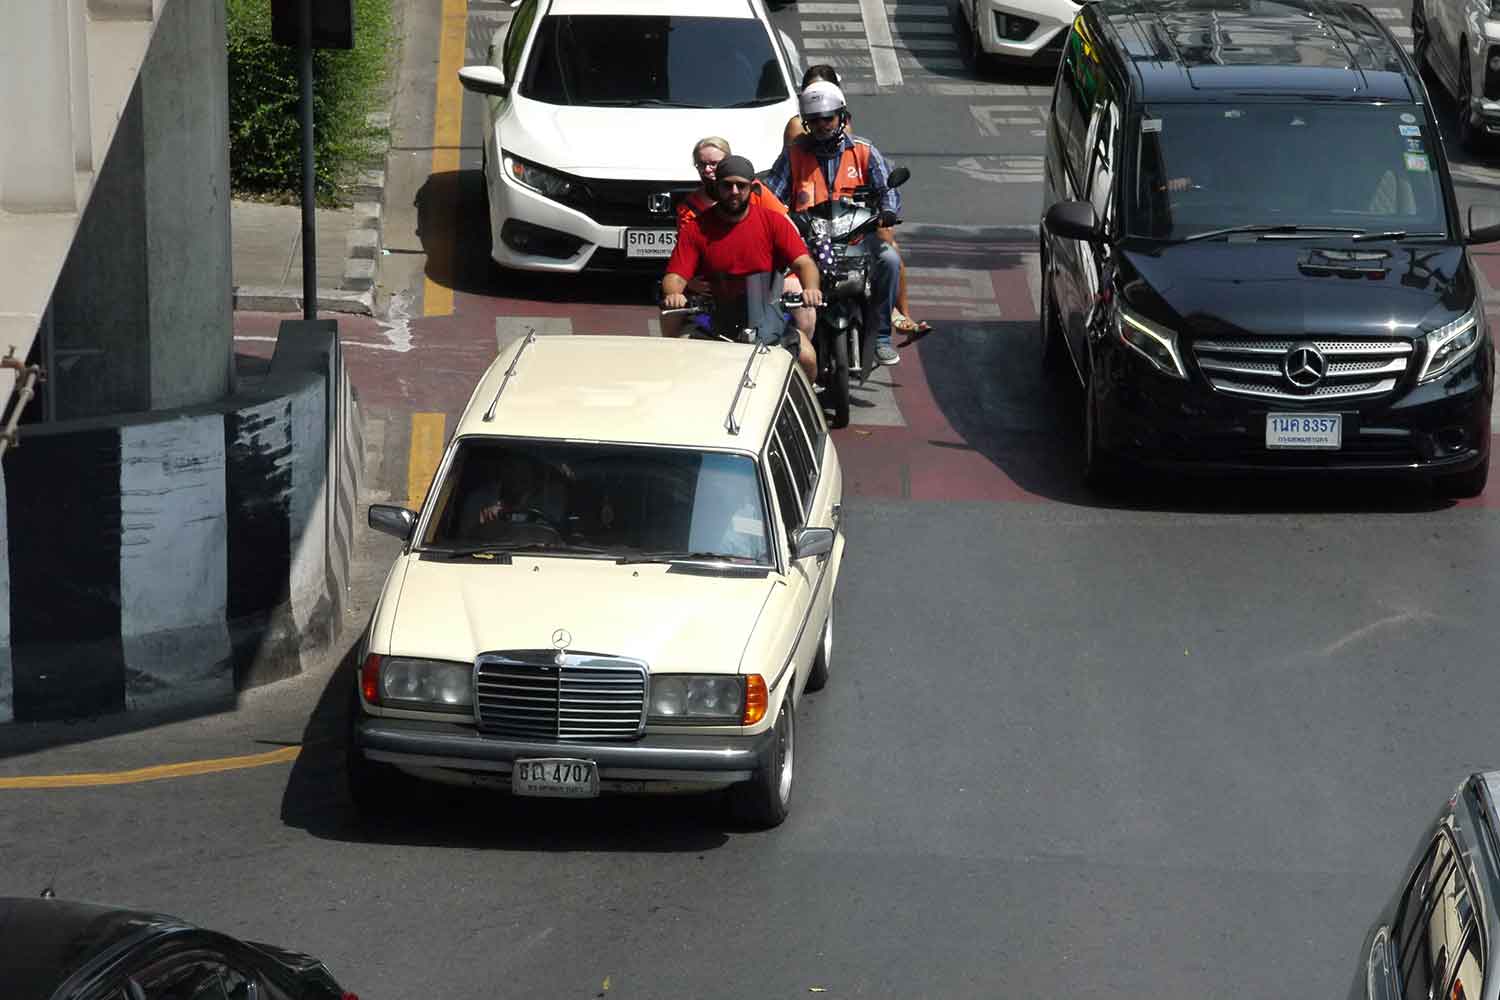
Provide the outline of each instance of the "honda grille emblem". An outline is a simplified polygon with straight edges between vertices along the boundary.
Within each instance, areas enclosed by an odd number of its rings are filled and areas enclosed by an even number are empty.
[[[668,192],[660,192],[648,195],[648,210],[655,214],[669,214],[672,210],[672,195]]]
[[[1299,344],[1292,347],[1283,358],[1283,370],[1286,377],[1294,386],[1304,389],[1312,388],[1324,378],[1327,372],[1327,361],[1321,352],[1312,344]]]

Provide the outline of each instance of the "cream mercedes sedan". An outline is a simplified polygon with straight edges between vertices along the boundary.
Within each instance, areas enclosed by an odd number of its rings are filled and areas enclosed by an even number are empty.
[[[841,467],[814,392],[788,352],[727,343],[628,337],[532,337],[507,348],[483,376],[455,429],[420,512],[376,504],[369,509],[370,526],[403,539],[364,640],[348,754],[351,793],[362,814],[401,806],[398,784],[410,777],[461,784],[496,784],[519,796],[591,798],[602,793],[726,789],[742,821],[767,828],[784,820],[791,802],[797,706],[805,691],[821,688],[828,678],[833,639],[833,596],[843,552]]]

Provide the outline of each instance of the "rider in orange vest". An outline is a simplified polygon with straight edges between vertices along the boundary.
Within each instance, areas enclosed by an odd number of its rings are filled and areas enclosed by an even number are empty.
[[[885,188],[880,205],[882,226],[898,223],[901,204],[899,192],[886,186],[890,170],[878,150],[869,142],[847,132],[848,110],[842,90],[830,82],[816,80],[803,90],[798,104],[806,133],[787,147],[761,183],[794,211],[804,211],[829,200],[849,194],[862,185]],[[867,321],[876,338],[876,360],[885,365],[899,364],[899,355],[891,341],[891,323],[899,287],[901,261],[894,248],[880,239],[867,239],[863,244],[871,259],[871,290]]]

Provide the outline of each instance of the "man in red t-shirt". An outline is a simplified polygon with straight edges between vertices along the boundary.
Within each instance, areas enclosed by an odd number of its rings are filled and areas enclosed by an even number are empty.
[[[684,220],[662,285],[664,309],[686,308],[685,288],[692,277],[708,278],[716,299],[723,302],[745,297],[745,276],[787,269],[795,269],[802,283],[804,303],[815,307],[822,304],[818,270],[794,224],[785,216],[751,201],[750,194],[755,178],[753,167],[745,157],[731,156],[719,162],[715,180],[718,198],[713,208]],[[816,376],[816,357],[806,334],[799,331],[799,361],[811,380]]]

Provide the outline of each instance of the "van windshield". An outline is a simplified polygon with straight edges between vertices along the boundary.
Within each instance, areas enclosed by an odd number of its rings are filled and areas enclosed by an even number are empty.
[[[1445,235],[1449,227],[1434,151],[1440,139],[1429,128],[1420,107],[1299,103],[1224,102],[1211,104],[1167,104],[1146,107],[1131,127],[1135,135],[1135,183],[1128,191],[1127,227],[1131,235],[1174,241],[1197,233],[1244,225],[1322,226]]]

